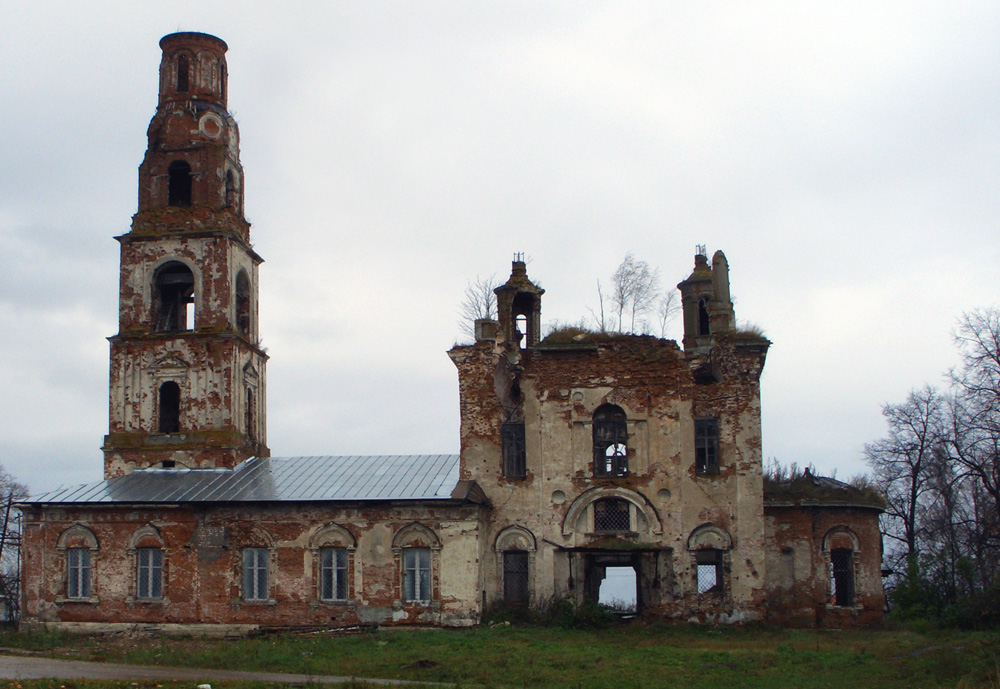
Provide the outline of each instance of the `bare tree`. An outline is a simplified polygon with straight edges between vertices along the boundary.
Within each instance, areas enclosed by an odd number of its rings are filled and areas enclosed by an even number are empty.
[[[20,563],[20,516],[13,503],[28,496],[27,487],[15,481],[11,475],[0,464],[0,608],[14,620],[19,619]]]
[[[876,477],[876,482],[884,493],[888,503],[886,517],[891,523],[885,535],[904,543],[904,557],[915,556],[919,551],[920,514],[926,495],[932,487],[934,452],[940,453],[946,441],[945,405],[942,396],[934,389],[926,385],[923,389],[911,391],[904,404],[884,404],[882,412],[890,428],[886,437],[865,446],[866,458]]]
[[[608,331],[605,313],[604,296],[600,280],[599,278],[597,281],[597,288],[599,304],[598,312],[591,308],[588,309],[597,325],[598,331],[603,333]]]
[[[612,287],[611,302],[617,318],[617,331],[621,333],[635,333],[646,329],[641,319],[652,310],[655,304],[659,285],[658,271],[651,268],[646,261],[638,260],[629,251],[612,276]],[[637,332],[637,319],[640,326]],[[626,328],[626,318],[629,324]]]
[[[494,291],[499,285],[495,273],[485,278],[478,277],[473,281],[468,282],[459,311],[461,332],[473,340],[475,339],[475,321],[481,319],[496,319],[498,314],[496,296]]]
[[[669,325],[681,308],[679,302],[678,292],[674,289],[667,289],[661,296],[657,304],[656,316],[659,329],[659,337],[665,338],[668,325]]]
[[[969,475],[975,478],[993,502],[995,512],[1000,510],[1000,308],[995,307],[964,313],[955,335],[961,358],[961,366],[950,373],[955,389],[952,447],[955,459]]]

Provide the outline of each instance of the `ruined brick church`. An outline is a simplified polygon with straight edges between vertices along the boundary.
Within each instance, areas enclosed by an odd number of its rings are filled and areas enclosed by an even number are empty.
[[[203,33],[176,33],[162,38],[158,107],[148,129],[148,147],[139,170],[139,203],[130,231],[117,238],[121,246],[119,332],[110,339],[110,427],[104,441],[104,481],[35,496],[24,502],[22,622],[33,627],[89,630],[145,628],[228,634],[266,628],[363,624],[472,626],[491,605],[540,606],[557,599],[595,600],[610,568],[633,570],[638,615],[714,623],[766,621],[784,625],[841,627],[878,622],[884,611],[878,500],[838,481],[807,475],[792,482],[765,482],[761,456],[760,377],[770,342],[736,328],[726,256],[697,253],[692,273],[681,282],[684,342],[641,336],[564,331],[541,337],[542,294],[516,259],[509,280],[497,289],[498,319],[476,321],[476,342],[451,349],[460,387],[461,441],[460,455],[271,457],[266,436],[266,355],[259,345],[257,310],[260,258],[250,245],[237,126],[227,108],[226,43]]]

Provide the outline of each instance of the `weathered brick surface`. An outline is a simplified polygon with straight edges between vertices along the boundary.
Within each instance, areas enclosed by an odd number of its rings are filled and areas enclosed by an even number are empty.
[[[479,507],[426,503],[417,505],[393,504],[363,505],[237,505],[196,508],[180,505],[169,508],[126,507],[29,509],[25,515],[23,618],[30,625],[70,623],[122,624],[210,624],[237,628],[256,627],[340,626],[359,623],[468,625],[478,621]],[[433,604],[403,604],[401,557],[392,540],[400,531],[417,523],[437,537],[434,543],[412,538],[406,545],[432,547]],[[319,600],[317,548],[328,543],[318,536],[333,524],[350,533],[350,554],[348,601],[331,603]],[[97,539],[92,554],[92,600],[78,601],[68,599],[65,548],[89,546],[79,535],[81,525]],[[144,601],[136,598],[135,548],[147,546],[164,549],[164,587],[162,600]],[[242,589],[242,550],[251,546],[271,549],[269,601],[245,601]]]
[[[878,525],[879,508],[793,503],[765,505],[765,519],[767,542],[767,619],[774,623],[787,626],[828,627],[836,628],[871,625],[882,621],[886,603],[881,577],[882,543]],[[856,597],[854,605],[845,607],[835,605],[831,593],[830,548],[848,548],[854,550],[854,578]]]

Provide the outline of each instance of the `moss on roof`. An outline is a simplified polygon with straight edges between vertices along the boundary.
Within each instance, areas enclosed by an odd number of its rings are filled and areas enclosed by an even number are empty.
[[[807,467],[801,474],[796,470],[783,474],[772,472],[764,473],[764,505],[785,503],[823,505],[845,505],[867,507],[883,510],[887,507],[882,493],[864,477],[856,477],[849,484],[832,478],[814,475]]]

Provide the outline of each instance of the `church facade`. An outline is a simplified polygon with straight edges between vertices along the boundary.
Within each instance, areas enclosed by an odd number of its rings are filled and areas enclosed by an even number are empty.
[[[111,339],[110,424],[104,443],[104,480],[27,499],[21,506],[24,514],[22,620],[28,626],[88,630],[135,628],[230,634],[262,628],[372,624],[467,626],[476,624],[489,605],[544,606],[556,600],[596,601],[610,569],[633,571],[638,615],[714,623],[771,622],[790,625],[840,627],[876,623],[883,615],[878,500],[845,484],[807,474],[787,483],[765,482],[761,458],[760,377],[770,343],[762,335],[737,329],[725,255],[696,254],[694,271],[680,283],[684,320],[683,345],[653,337],[564,330],[541,336],[542,291],[515,259],[509,280],[497,290],[498,318],[476,322],[476,342],[451,349],[460,388],[461,446],[459,455],[368,457],[271,457],[266,440],[266,362],[257,325],[258,266],[245,217],[238,129],[227,108],[226,43],[207,34],[179,33],[163,37],[158,102],[139,175],[139,206],[129,233],[121,236],[119,331]]]

